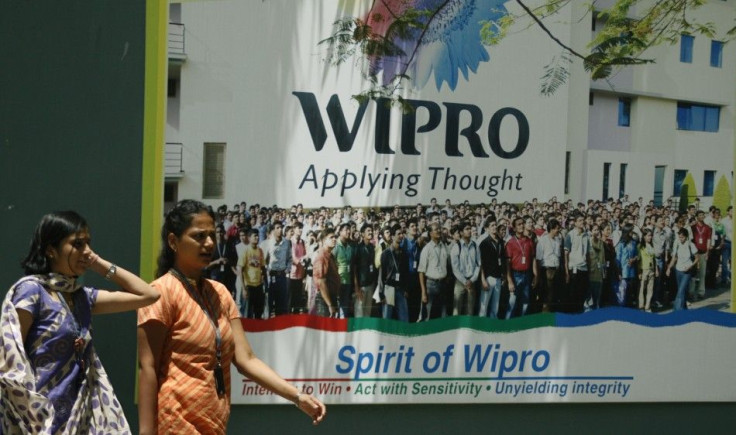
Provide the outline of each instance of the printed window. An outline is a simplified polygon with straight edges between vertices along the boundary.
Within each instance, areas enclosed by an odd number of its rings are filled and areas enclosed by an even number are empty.
[[[703,196],[709,197],[713,196],[714,188],[715,175],[716,171],[707,170],[704,171],[703,192]]]
[[[222,143],[204,143],[203,174],[203,193],[202,195],[204,199],[220,199],[224,197],[224,174],[225,148],[226,144]]]
[[[679,102],[677,106],[677,126],[678,130],[698,131],[709,132],[718,132],[719,128],[720,107],[714,106],[699,105]]]
[[[631,100],[627,98],[619,98],[618,105],[618,125],[621,126],[626,126],[626,127],[630,126],[630,120]]]
[[[606,200],[609,196],[609,183],[611,163],[604,163],[603,172],[603,186],[602,196],[603,200]]]
[[[720,68],[722,67],[723,42],[719,41],[711,40],[710,66]]]
[[[674,177],[673,196],[679,196],[681,192],[682,185],[685,179],[687,174],[687,170],[676,169],[674,172]]]
[[[680,48],[680,61],[684,63],[692,63],[693,49],[694,37],[690,35],[685,35],[681,35]]]
[[[626,192],[626,176],[627,168],[628,164],[624,163],[621,163],[620,165],[619,192],[619,198],[622,198]]]

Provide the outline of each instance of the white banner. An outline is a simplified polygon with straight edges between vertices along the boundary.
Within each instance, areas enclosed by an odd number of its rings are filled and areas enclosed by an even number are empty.
[[[733,350],[736,346],[736,315],[702,310],[681,315],[644,315],[627,309],[605,309],[594,315],[542,315],[520,321],[494,321],[486,319],[452,318],[411,325],[379,320],[328,321],[348,325],[344,331],[327,331],[307,324],[277,330],[248,333],[248,338],[259,357],[304,392],[311,393],[332,404],[413,403],[623,402],[662,401],[736,401],[736,390],[730,382],[733,366]],[[247,404],[286,403],[281,399],[244,377],[234,376],[232,382],[232,402]],[[274,325],[285,322],[279,319],[267,321]],[[542,326],[552,322],[557,326]]]

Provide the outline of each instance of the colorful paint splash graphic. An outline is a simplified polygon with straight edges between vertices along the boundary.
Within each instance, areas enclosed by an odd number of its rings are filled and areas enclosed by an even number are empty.
[[[445,81],[451,90],[455,90],[460,74],[468,81],[468,71],[476,72],[480,63],[489,61],[490,56],[481,41],[480,32],[483,22],[497,20],[507,14],[503,3],[507,0],[383,0],[376,3],[365,19],[376,33],[385,34],[394,20],[394,16],[400,15],[410,8],[432,11],[439,10],[435,15],[422,18],[425,28],[413,30],[405,39],[394,39],[393,42],[404,52],[400,55],[374,57],[371,66],[376,75],[382,72],[382,82],[387,85],[398,75],[405,74],[410,77],[415,88],[420,89],[424,87],[432,75],[438,91]]]

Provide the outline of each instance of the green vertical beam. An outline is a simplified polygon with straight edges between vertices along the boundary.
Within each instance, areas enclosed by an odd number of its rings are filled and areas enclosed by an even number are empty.
[[[160,248],[159,229],[161,225],[163,210],[163,174],[164,138],[166,103],[167,52],[168,0],[146,0],[144,114],[141,211],[140,276],[149,281],[154,277],[156,256]]]

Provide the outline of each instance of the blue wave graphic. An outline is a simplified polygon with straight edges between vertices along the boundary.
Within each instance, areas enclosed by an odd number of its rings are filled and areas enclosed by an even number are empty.
[[[575,327],[588,326],[611,321],[620,321],[648,327],[663,327],[678,326],[690,323],[697,322],[736,329],[736,314],[717,311],[709,309],[702,309],[675,311],[666,314],[650,313],[634,309],[615,307],[609,307],[580,314],[571,314],[555,313],[555,327]]]

